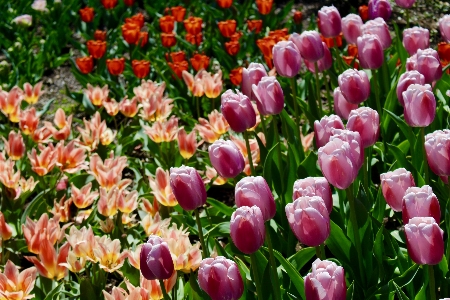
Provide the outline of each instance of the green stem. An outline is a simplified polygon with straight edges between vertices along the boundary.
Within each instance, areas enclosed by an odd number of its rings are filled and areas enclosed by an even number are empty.
[[[340,51],[338,45],[337,37],[334,37],[334,47],[336,51],[337,57],[336,59],[338,63],[338,67],[341,74],[343,71],[343,67],[342,60],[340,55]]]
[[[273,247],[271,239],[269,230],[270,226],[268,222],[265,223],[266,231],[266,240],[268,245],[269,253],[269,258],[272,272],[273,288],[275,299],[280,300],[281,300],[280,290],[280,286],[278,277],[277,268],[274,257],[273,251]]]
[[[297,131],[300,126],[299,107],[298,109],[297,97],[296,78],[294,77],[293,76],[290,80],[293,98],[294,109],[295,115],[295,120]]]
[[[365,149],[364,157],[363,170],[364,188],[370,203],[372,200],[371,193],[369,187],[369,176],[370,160],[368,148]]]
[[[315,247],[316,255],[316,257],[322,260],[324,260],[325,259],[324,246],[323,244],[320,245]]]
[[[249,140],[248,135],[248,131],[244,131],[243,134],[245,139],[247,151],[248,158],[251,172],[252,176],[256,176],[256,175],[253,163],[252,157]]]
[[[254,253],[250,255],[251,259],[251,267],[253,272],[254,282],[256,286],[258,300],[263,300],[263,296],[261,284],[257,268],[257,263],[255,253]]]
[[[323,115],[323,112],[322,103],[320,95],[319,78],[318,74],[319,70],[317,62],[314,63],[315,67],[315,79],[316,85],[317,99],[319,107],[319,117],[320,119]]]
[[[267,137],[266,124],[264,116],[261,114],[260,113],[261,124],[262,130],[265,137],[266,139]]]
[[[326,93],[329,109],[329,113],[332,114],[334,110],[334,107],[332,101],[332,97],[330,93],[330,89],[327,83],[332,81],[328,80],[327,81],[328,77],[325,81]]]
[[[205,258],[209,257],[208,249],[204,239],[202,227],[200,220],[199,212],[199,208],[194,209],[196,220],[199,236],[200,241],[202,248],[203,258]]]
[[[167,300],[171,300],[170,299],[166,291],[165,286],[163,280],[160,279],[159,281],[161,289],[163,295],[163,299]]]
[[[373,76],[372,75],[373,80],[374,90],[376,100],[376,104],[378,115],[379,113],[380,124],[382,124],[383,116],[383,111],[381,106],[380,97],[380,93],[377,75],[377,70],[373,69],[375,70],[372,70]],[[384,147],[384,151],[387,152],[387,146],[384,131],[383,126],[380,125],[380,131],[381,137],[383,141]]]
[[[425,144],[425,128],[423,127],[421,127],[421,137],[423,149],[423,162],[425,177],[425,184],[428,185],[429,183],[429,174],[427,157],[426,153]]]
[[[436,295],[435,280],[433,266],[431,265],[427,265],[429,278],[430,299],[431,300],[436,300]]]

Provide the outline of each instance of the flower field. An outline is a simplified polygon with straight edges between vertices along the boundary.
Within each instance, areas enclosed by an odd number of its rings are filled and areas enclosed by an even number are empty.
[[[423,300],[450,299],[450,5],[443,5],[430,28],[418,27],[413,16],[416,7],[431,0],[377,0],[349,9],[340,3],[322,7],[307,15],[295,1],[252,0],[164,1],[130,0],[17,0],[0,2],[0,273],[0,300],[100,299],[113,300],[180,299],[244,300],[289,299],[316,300],[379,299]],[[46,78],[56,81],[65,88],[54,92]]]

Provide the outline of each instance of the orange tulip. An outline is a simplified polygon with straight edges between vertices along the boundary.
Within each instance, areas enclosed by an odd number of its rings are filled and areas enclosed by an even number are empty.
[[[247,24],[248,28],[249,31],[253,31],[257,34],[261,32],[262,28],[262,20],[247,20]]]
[[[216,0],[217,3],[220,8],[227,8],[231,7],[231,6],[233,2],[233,0]]]
[[[12,230],[11,226],[6,223],[4,216],[2,212],[0,212],[0,237],[2,241],[4,241],[9,240],[12,236]]]
[[[138,97],[133,97],[130,101],[128,98],[124,98],[119,104],[119,109],[123,115],[127,117],[132,118],[136,115],[138,111],[137,98]]]
[[[175,19],[173,16],[169,15],[165,16],[164,16],[159,19],[159,23],[161,31],[165,33],[171,33],[174,29],[174,25]]]
[[[276,43],[275,38],[270,36],[257,40],[257,45],[260,49],[262,52],[264,57],[267,57],[272,58],[272,50]]]
[[[13,190],[14,194],[14,199],[15,197],[15,190],[19,189],[19,193],[20,191],[20,170],[18,170],[14,173],[15,162],[13,160],[9,159],[5,161],[5,159],[2,153],[0,153],[0,182],[6,187]]]
[[[175,19],[176,22],[181,22],[183,21],[185,16],[186,10],[185,8],[180,6],[175,6],[177,7],[171,7],[171,11],[172,15]]]
[[[89,165],[91,170],[88,173],[94,176],[101,187],[106,189],[108,191],[115,187],[123,189],[131,183],[130,179],[122,179],[122,174],[123,170],[127,167],[127,158],[124,156],[115,157],[111,150],[110,156],[103,161],[96,153],[91,156]]]
[[[138,42],[137,40],[136,45],[138,45],[140,40],[140,47],[144,47],[148,42],[148,32],[140,32]]]
[[[79,13],[82,21],[88,23],[93,21],[94,15],[94,8],[90,7],[86,7],[84,8],[79,10]]]
[[[66,267],[58,265],[61,263],[65,263],[67,259],[68,253],[70,248],[70,244],[66,243],[60,248],[58,254],[53,245],[47,240],[45,239],[41,241],[39,255],[39,260],[37,257],[25,256],[26,259],[34,264],[38,271],[41,276],[54,280],[59,280],[63,278],[67,275],[68,271]]]
[[[175,34],[173,32],[171,33],[161,33],[161,40],[163,47],[165,47],[169,48],[175,45],[177,41],[176,40]]]
[[[368,6],[366,5],[361,5],[358,10],[360,16],[363,21],[364,22],[368,20],[369,19]]]
[[[351,56],[356,57],[358,54],[358,49],[356,45],[350,44],[349,43],[347,50],[349,56]]]
[[[272,31],[269,32],[269,36],[274,38],[275,39],[275,43],[280,42],[278,41],[288,40],[289,37],[287,28],[282,28],[284,29],[280,29]]]
[[[105,31],[100,30],[96,30],[94,34],[94,40],[105,41],[106,41],[107,32]]]
[[[112,9],[116,6],[117,6],[118,1],[116,0],[101,0],[102,5],[106,8],[104,9]]]
[[[342,40],[343,34],[342,32],[335,38],[325,38],[322,34],[321,37],[322,41],[326,44],[328,48],[336,47],[336,43],[338,48],[342,46]]]
[[[124,4],[130,7],[133,6],[134,2],[134,0],[124,0]]]
[[[63,229],[59,225],[59,217],[54,217],[50,219],[46,213],[41,215],[38,221],[33,221],[27,216],[25,224],[22,224],[22,229],[24,236],[26,242],[28,247],[28,251],[35,254],[39,254],[40,250],[40,245],[43,240],[48,240],[53,245],[64,237],[64,231],[67,226],[63,226]]]
[[[97,203],[98,212],[102,215],[106,217],[110,217],[116,215],[118,211],[117,206],[118,201],[120,197],[123,197],[122,192],[118,187],[114,186],[113,186],[111,190],[107,191],[105,188],[101,187],[100,190],[100,197],[98,202]]]
[[[195,130],[191,131],[188,135],[183,127],[178,132],[178,145],[181,156],[185,159],[190,159],[195,153],[197,149],[196,133]]]
[[[166,171],[159,167],[158,166],[155,176],[148,176],[150,188],[152,189],[152,193],[157,201],[164,206],[168,206],[172,207],[177,205],[178,203],[174,195],[170,186],[170,180],[169,171]]]
[[[141,13],[137,13],[137,14],[132,16],[131,18],[127,18],[125,19],[125,23],[134,23],[138,25],[140,29],[144,26],[145,19],[143,14]]]
[[[200,33],[196,35],[191,34],[187,33],[186,36],[186,41],[194,45],[195,45],[199,46],[201,43],[203,39],[203,37],[202,33]]]
[[[85,160],[86,158],[85,149],[80,147],[75,147],[76,143],[75,144],[76,140],[73,140],[65,146],[63,141],[60,141],[55,148],[55,152],[57,157],[57,161],[56,165],[60,168],[61,171],[71,174],[73,174],[83,169],[87,169],[87,163]]]
[[[86,74],[90,73],[93,69],[93,57],[91,56],[85,56],[87,57],[78,58],[76,59],[76,63],[78,68],[81,73]]]
[[[23,134],[28,135],[29,135],[33,134],[36,129],[37,129],[39,121],[39,119],[37,116],[35,107],[31,107],[21,112],[20,117],[19,126]]]
[[[145,77],[149,74],[150,70],[150,62],[146,60],[133,60],[132,63],[132,68],[134,73],[136,77],[141,78],[141,79]]]
[[[185,61],[171,63],[173,62],[168,62],[169,67],[171,68],[178,78],[182,79],[182,75],[183,71],[187,71],[189,67],[188,62],[184,60]]]
[[[4,137],[2,137],[4,144],[4,148],[6,152],[11,160],[17,160],[21,159],[25,152],[25,145],[21,133],[15,133],[14,131],[10,131],[7,141]]]
[[[178,119],[173,116],[168,120],[164,121],[164,120],[154,122],[151,127],[147,126],[143,126],[145,133],[156,143],[166,142],[170,142],[176,139],[178,128]]]
[[[12,262],[8,260],[4,268],[3,273],[0,273],[0,295],[2,295],[2,299],[12,300],[33,299],[35,295],[30,295],[30,294],[34,288],[37,274],[37,269],[33,267],[28,268],[19,273],[19,268]]]
[[[179,52],[174,52],[166,53],[165,56],[167,62],[174,62],[172,63],[182,62],[186,60],[185,57],[185,52],[183,51],[177,51]]]
[[[29,83],[28,82],[24,84],[24,99],[27,103],[32,104],[34,104],[38,102],[39,96],[43,94],[43,92],[41,92],[41,90],[43,82],[41,81],[42,82],[38,82],[34,87]]]
[[[188,88],[191,92],[193,96],[198,97],[202,97],[204,94],[204,84],[202,76],[203,76],[204,72],[203,68],[202,70],[198,72],[195,76],[195,77],[190,73],[186,71],[186,70],[182,72],[182,77]]]
[[[234,33],[234,34],[230,36],[230,41],[239,41],[243,34],[241,33],[243,32],[238,32]]]
[[[97,41],[91,40],[87,41],[87,46],[89,53],[93,58],[98,59],[102,58],[106,51],[106,43],[107,42],[98,40],[99,41]]]
[[[8,92],[0,90],[0,109],[3,113],[9,117],[11,121],[17,117],[17,121],[14,120],[15,123],[19,122],[20,116],[15,115],[20,114],[20,105],[24,97],[24,93],[19,87],[15,86]]]
[[[192,66],[195,71],[199,71],[201,69],[207,69],[209,65],[210,59],[208,56],[200,54],[195,54],[190,60]]]
[[[204,141],[208,143],[212,143],[219,139],[221,135],[222,135],[228,131],[229,125],[223,115],[216,110],[215,110],[208,115],[209,122],[203,118],[199,118],[199,123],[195,125],[195,129],[198,130],[199,134]]]
[[[64,140],[68,138],[70,134],[71,130],[71,126],[73,115],[70,115],[66,121],[66,116],[64,111],[60,108],[56,111],[54,119],[54,124],[56,125],[56,129],[50,122],[44,122],[45,126],[52,132],[53,137],[57,140]]]
[[[236,20],[225,20],[227,21],[222,21],[218,22],[218,25],[221,35],[228,38],[230,37],[236,32],[236,28],[237,24]]]
[[[107,64],[107,68],[110,74],[115,76],[119,75],[123,73],[125,67],[125,63],[124,58],[115,58],[111,59],[107,59],[106,64]]]
[[[235,85],[240,85],[242,81],[242,77],[243,67],[239,67],[230,71],[230,74],[229,74],[231,82]]]
[[[140,28],[138,24],[133,22],[129,22],[131,23],[126,23],[121,27],[122,29],[122,35],[126,42],[131,45],[131,44],[135,44],[138,42],[140,34]]]
[[[33,171],[40,176],[43,176],[49,173],[53,169],[56,164],[57,157],[52,144],[48,144],[50,145],[46,147],[40,146],[40,153],[38,156],[35,148],[32,149],[31,153],[28,153],[28,157]]]
[[[37,129],[31,134],[31,136],[32,140],[36,143],[47,143],[51,141],[49,140],[52,135],[52,132],[45,126],[42,127]]]
[[[438,43],[438,53],[440,60],[446,64],[450,63],[450,43],[443,42],[439,42],[441,43]]]
[[[216,179],[213,181],[213,185],[222,185],[226,183],[227,181],[226,179],[220,176],[218,176],[217,171],[213,168],[206,165],[205,178],[203,178],[203,182],[206,184],[210,182],[214,179]]]
[[[294,21],[296,24],[300,24],[302,20],[302,12],[300,11],[295,11],[293,17]]]
[[[237,55],[240,49],[240,45],[238,41],[230,41],[225,43],[225,47],[228,54],[232,56]]]
[[[188,34],[196,35],[200,33],[202,29],[202,18],[196,17],[192,17],[192,16],[183,21],[186,30]]]
[[[355,56],[342,56],[343,59],[346,64],[352,67],[355,69],[358,69],[359,68],[359,64],[358,63],[355,59]],[[354,61],[353,66],[350,64]]]
[[[53,208],[49,211],[55,216],[59,216],[59,222],[65,223],[69,221],[70,219],[70,207],[72,203],[73,200],[71,198],[67,199],[65,195],[60,199],[59,203],[55,198]],[[66,190],[67,188],[67,180],[68,182],[67,176],[66,178],[61,180],[58,184],[56,188],[58,190],[58,185],[60,184],[63,186],[59,188],[59,190]]]
[[[269,14],[272,8],[273,2],[273,0],[256,0],[256,4],[259,12],[263,15],[265,15]]]

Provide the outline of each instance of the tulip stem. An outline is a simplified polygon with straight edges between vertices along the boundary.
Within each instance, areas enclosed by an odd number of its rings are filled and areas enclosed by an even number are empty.
[[[432,265],[427,265],[429,278],[430,299],[431,300],[436,300],[436,294],[435,283],[435,279],[433,267]]]
[[[264,116],[261,114],[260,113],[261,124],[262,130],[265,137],[266,139],[267,137],[266,124]]]
[[[298,105],[297,100],[297,95],[296,78],[294,77],[293,76],[290,80],[292,92],[294,109],[295,115],[296,129],[300,128],[300,118]]]
[[[343,72],[343,68],[342,61],[340,54],[340,50],[339,50],[337,37],[335,37],[333,38],[334,42],[334,47],[336,51],[337,57],[336,59],[338,63],[339,72],[341,73]]]
[[[332,114],[333,112],[333,104],[331,99],[330,89],[328,85],[328,82],[330,82],[330,80],[326,80],[329,78],[327,78],[325,81],[326,92],[327,98],[329,109],[329,113]]]
[[[269,258],[271,266],[272,273],[273,279],[273,289],[275,297],[275,299],[280,300],[281,300],[280,291],[280,286],[278,277],[277,268],[274,257],[273,251],[273,247],[270,235],[270,227],[269,222],[265,222],[266,232],[266,240],[268,245],[269,253]]]
[[[250,255],[251,259],[251,267],[253,272],[254,282],[256,286],[257,294],[257,296],[259,300],[263,300],[263,296],[261,284],[257,268],[257,262],[256,258],[255,253],[254,253]]]
[[[377,75],[377,70],[373,69],[375,70],[372,70],[372,75],[374,88],[374,92],[375,94],[377,111],[379,115],[380,123],[381,125],[383,118],[383,111],[381,107],[380,97],[380,93]],[[387,152],[387,146],[383,126],[380,125],[380,131],[382,138],[384,147],[384,151]]]
[[[161,289],[163,295],[163,299],[167,300],[171,300],[170,299],[166,291],[164,283],[162,279],[159,280],[159,281]]]
[[[250,167],[251,173],[252,176],[256,176],[255,169],[253,163],[251,150],[248,136],[248,132],[247,130],[243,132],[244,137],[246,144],[248,158]]]
[[[318,259],[324,260],[326,258],[325,255],[324,248],[324,244],[320,244],[320,245],[315,247],[316,254],[317,258],[320,258]]]
[[[319,107],[319,117],[320,119],[323,115],[323,112],[322,103],[320,95],[319,78],[318,74],[319,70],[317,62],[314,62],[315,68],[315,79],[316,85],[317,99]]]
[[[423,164],[425,176],[425,184],[429,185],[429,176],[428,163],[425,146],[425,128],[423,127],[420,128],[421,133],[421,137],[423,150]]]
[[[372,199],[371,193],[369,187],[369,170],[371,166],[371,160],[369,148],[366,148],[363,166],[363,171],[364,187],[366,194],[366,195],[371,203]]]
[[[199,209],[197,208],[193,211],[195,212],[196,220],[199,236],[200,241],[202,248],[203,258],[205,258],[209,257],[208,249],[204,239],[202,226],[201,223],[199,213]]]
[[[200,118],[201,117],[200,112],[200,106],[199,101],[200,103],[199,97],[193,97],[195,98],[196,106],[197,114],[197,118]]]

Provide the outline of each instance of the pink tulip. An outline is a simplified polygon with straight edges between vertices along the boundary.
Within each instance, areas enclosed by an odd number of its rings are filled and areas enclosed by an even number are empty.
[[[327,180],[323,177],[308,177],[308,178],[296,180],[293,187],[293,200],[298,198],[307,196],[311,197],[316,196],[321,197],[325,204],[328,212],[330,214],[333,207],[333,203],[331,189]]]
[[[243,94],[250,98],[251,100],[255,100],[252,94],[252,86],[253,84],[257,85],[262,78],[268,75],[263,65],[259,63],[251,63],[248,67],[243,69],[241,89]]]
[[[355,69],[348,69],[339,75],[338,79],[339,87],[343,95],[347,101],[353,104],[359,104],[368,99],[370,95],[370,82],[367,75],[363,70],[359,71]]]
[[[416,70],[420,73],[424,75],[426,83],[431,83],[438,80],[442,77],[443,72],[442,70],[442,66],[440,61],[439,56],[436,50],[429,48],[423,50],[417,50],[417,61]]]
[[[206,194],[206,190],[202,179],[196,169],[184,165],[178,168],[170,168],[170,184],[172,191],[180,206],[185,210],[193,210],[204,205],[206,202],[207,195]]]
[[[343,95],[339,87],[336,87],[333,94],[334,102],[334,110],[337,115],[341,118],[347,120],[349,116],[351,110],[358,108],[358,104],[354,104],[347,101]]]
[[[249,98],[245,95],[238,91],[235,93],[230,89],[221,95],[221,110],[223,115],[232,129],[236,132],[242,132],[246,130],[255,126],[256,122],[256,114],[251,102]]]
[[[233,178],[243,171],[245,164],[244,159],[241,153],[235,144],[231,140],[226,141],[222,139],[219,139],[209,146],[208,150],[211,163],[221,177],[228,178]]]
[[[443,130],[437,130],[425,136],[425,148],[427,156],[427,159],[429,166],[434,173],[439,176],[443,176],[447,177],[450,176],[450,130],[445,129]]]
[[[369,17],[370,19],[374,19],[380,17],[387,21],[390,17],[392,12],[392,9],[390,3],[386,0],[369,0],[368,6],[369,8]]]
[[[317,60],[318,72],[323,72],[328,69],[332,67],[333,59],[331,53],[327,45],[323,42],[322,41],[324,51],[324,55],[321,59]],[[315,63],[305,59],[304,61],[306,66],[310,72],[315,73]]]
[[[259,176],[255,177],[251,176],[249,177],[245,177],[238,182],[235,188],[235,196],[236,206],[239,207],[247,206],[250,207],[255,206],[259,207],[263,215],[264,221],[268,221],[274,217],[276,212],[276,205],[271,191],[267,183],[263,177]]]
[[[324,56],[324,51],[321,38],[318,32],[314,31],[305,31],[300,35],[294,33],[290,36],[289,40],[293,42],[297,47],[300,52],[301,56],[305,59],[309,61],[316,62]]]
[[[306,245],[314,247],[323,243],[328,237],[330,233],[330,222],[329,213],[322,198],[318,196],[309,197],[308,195],[304,197],[299,197],[292,203],[287,204],[285,208],[287,218],[291,229],[300,242]]]
[[[6,152],[11,160],[20,160],[23,156],[25,152],[26,148],[23,138],[22,134],[19,132],[10,131],[9,135],[8,136],[8,140],[7,140],[3,137],[2,137],[4,144],[4,148]],[[1,171],[1,166],[0,169]]]
[[[392,39],[389,30],[388,26],[385,21],[381,18],[377,18],[369,21],[362,26],[362,34],[373,34],[377,36],[382,45],[383,49],[387,49],[392,43]]]
[[[439,19],[439,27],[442,38],[447,42],[450,42],[450,15],[444,15],[443,17]]]
[[[402,209],[402,213],[403,223],[407,224],[409,220],[415,217],[432,217],[439,223],[441,214],[439,202],[436,196],[433,192],[431,186],[425,185],[421,187],[411,187],[407,189],[403,198]]]
[[[407,58],[406,65],[406,70],[409,71],[417,70],[417,53]]]
[[[346,290],[347,292],[344,270],[341,266],[337,266],[336,263],[326,260],[321,260],[318,258],[313,263],[311,273],[308,273],[304,281],[305,292],[307,300],[346,300]]]
[[[413,55],[420,49],[425,49],[429,47],[429,30],[424,28],[415,26],[411,28],[406,28],[403,32],[403,44],[409,55]]]
[[[399,7],[404,8],[411,8],[414,4],[417,1],[415,0],[395,0],[396,3]]]
[[[402,93],[407,90],[407,89],[411,84],[415,84],[424,85],[425,83],[425,77],[417,71],[413,70],[412,71],[408,71],[402,74],[399,79],[397,87],[397,97],[401,105],[404,106],[403,96]]]
[[[273,60],[277,73],[281,76],[291,78],[297,75],[300,69],[302,60],[298,49],[296,45],[291,41],[280,41],[274,46],[272,50],[273,56]]]
[[[381,67],[383,63],[384,59],[384,55],[382,45],[377,35],[369,34],[364,34],[357,39],[358,55],[360,64],[362,68],[371,69],[377,69]]]
[[[252,88],[253,94],[255,97],[258,111],[263,115],[274,115],[279,114],[283,110],[284,104],[284,95],[281,86],[274,76],[267,76],[262,78],[258,85],[253,84]]]
[[[359,169],[353,160],[352,151],[350,144],[339,139],[334,139],[318,150],[318,162],[324,176],[330,184],[340,189],[347,189],[355,179],[358,173]]]
[[[314,134],[316,142],[317,147],[321,147],[328,143],[330,137],[331,137],[333,128],[334,129],[344,129],[344,126],[341,119],[337,116],[335,115],[332,115],[328,116],[324,116],[320,121],[316,120],[314,123]]]
[[[414,178],[410,172],[403,168],[400,168],[393,171],[381,174],[380,176],[382,192],[385,199],[388,205],[395,211],[401,211],[402,209],[403,198],[407,189],[415,186]]]
[[[428,84],[423,85],[415,84],[411,84],[408,88],[403,94],[404,108],[404,114],[405,120],[407,124],[413,127],[425,127],[431,124],[435,117],[436,111],[436,101],[430,85]]]
[[[408,253],[413,261],[418,264],[423,264],[434,265],[439,263],[442,259],[444,252],[443,230],[439,226],[437,222],[432,217],[416,217],[409,220],[409,223],[405,227],[405,233],[407,241],[407,245]]]
[[[261,211],[258,206],[253,206],[251,207],[245,206],[240,207],[232,214],[230,224],[230,234],[234,244],[240,251],[246,254],[251,254],[257,251],[264,244],[265,236],[265,230],[264,219]]]
[[[357,40],[358,37],[362,35],[362,30],[363,22],[360,16],[356,14],[348,14],[346,17],[342,18],[342,28],[343,34],[348,44],[356,44]]]
[[[319,27],[320,31],[324,37],[329,38],[333,38],[339,36],[342,28],[341,23],[341,17],[338,10],[333,6],[324,6],[318,11],[319,23]]]
[[[362,140],[359,132],[347,130],[339,129],[333,129],[331,138],[330,136],[330,141],[335,139],[339,139],[345,142],[349,143],[351,151],[351,158],[354,164],[359,171],[364,161],[364,149],[362,146]]]
[[[372,109],[368,107],[361,107],[350,112],[347,124],[347,129],[358,132],[361,137],[362,147],[366,148],[375,144],[378,139],[379,135],[380,127],[379,115],[377,111]]]
[[[140,257],[140,269],[143,276],[148,280],[153,280],[157,279],[160,280],[167,279],[171,277],[174,271],[174,265],[170,251],[167,243],[162,240],[161,237],[157,236],[151,235],[148,240],[143,246],[141,250]]]
[[[237,300],[242,296],[244,289],[243,281],[237,265],[234,261],[227,259],[221,255],[216,257],[203,259],[200,265],[198,273],[198,281],[201,289],[205,291],[210,296],[212,300]]]

